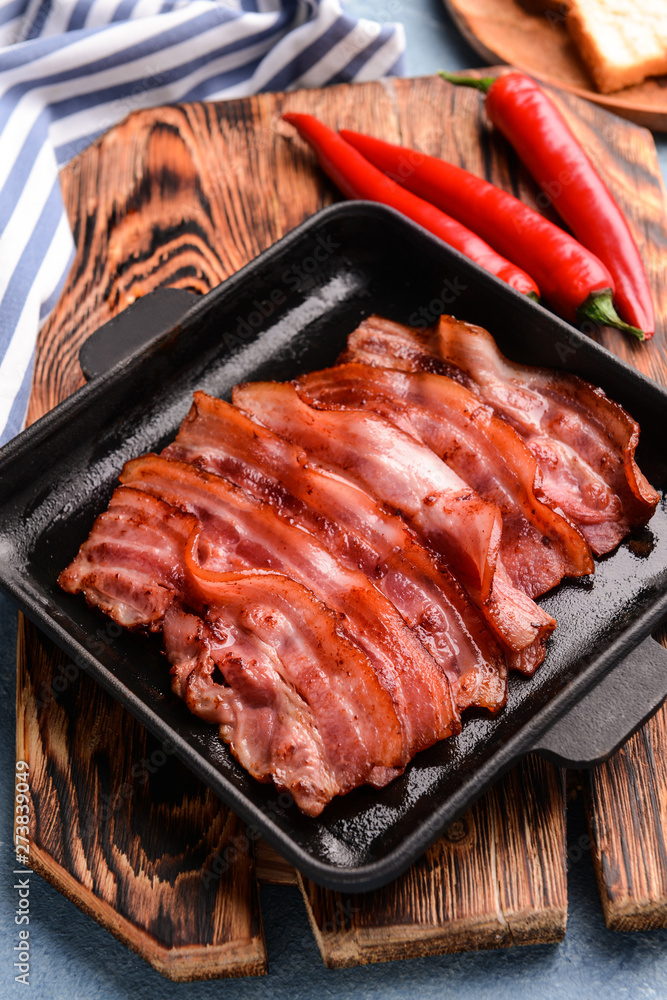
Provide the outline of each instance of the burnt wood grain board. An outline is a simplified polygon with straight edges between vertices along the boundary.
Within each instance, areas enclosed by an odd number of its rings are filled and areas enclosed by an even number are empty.
[[[29,416],[33,421],[82,384],[77,351],[91,331],[156,286],[174,286],[202,293],[219,283],[293,227],[336,198],[335,191],[315,167],[312,155],[279,118],[282,109],[311,111],[329,122],[422,146],[490,178],[534,204],[537,193],[504,142],[488,128],[478,96],[432,77],[258,97],[218,104],[177,106],[138,112],[113,129],[64,169],[60,178],[77,248],[68,283],[39,339]],[[418,953],[415,940],[430,938],[429,951],[491,945],[492,930],[482,942],[478,927],[502,917],[508,925],[501,943],[530,942],[563,936],[566,907],[562,832],[563,794],[556,770],[545,764],[524,764],[513,780],[521,788],[525,768],[536,791],[520,817],[497,807],[497,790],[466,817],[465,845],[452,846],[452,833],[430,852],[439,862],[417,865],[411,875],[415,895],[431,901],[439,892],[460,920],[449,936],[441,926],[433,934],[433,921],[441,918],[436,905],[403,906],[401,880],[374,903],[376,927],[397,927],[382,943],[364,951],[377,959]],[[660,177],[651,136],[569,96],[561,95],[564,110],[627,211],[651,271],[658,296],[660,332],[649,348],[639,350],[614,331],[601,332],[602,342],[655,378],[664,370],[665,293],[656,281],[667,260]],[[35,867],[113,930],[113,920],[88,890],[68,846],[69,826],[62,819],[66,801],[52,796],[35,799]],[[58,654],[42,637],[33,636],[19,648],[18,732],[34,776],[52,773],[51,745],[20,736],[39,714],[34,695],[47,684]],[[327,961],[350,964],[350,949],[326,934],[327,894],[304,885],[304,892]],[[134,796],[113,819],[118,836],[123,822],[139,839],[152,836],[146,825],[152,803]],[[65,699],[53,699],[54,725],[66,732],[72,716],[85,717],[79,682],[74,682]],[[81,787],[82,764],[71,742],[59,747],[58,766],[62,786]],[[485,857],[500,863],[506,895],[499,912],[498,894],[489,893],[474,875]],[[293,881],[294,875],[266,851],[258,857],[259,874],[271,881]],[[184,950],[176,958],[181,979],[209,973],[194,953],[204,940],[191,942],[192,960]],[[95,738],[108,756],[114,744],[108,726],[98,723]],[[99,691],[97,718],[119,710]],[[186,791],[175,784],[173,806],[176,813]],[[126,716],[125,729],[138,739],[142,730]],[[158,967],[165,962],[147,948],[142,953]],[[366,916],[366,938],[377,935]],[[519,873],[534,869],[541,874],[528,879]],[[31,644],[37,642],[44,655],[33,655]],[[243,873],[252,870],[248,854]]]
[[[161,744],[21,615],[18,634],[17,759],[29,763],[31,804],[30,865],[168,978],[176,980],[262,974],[267,969],[252,843],[239,819],[175,759],[169,747]]]
[[[617,931],[635,931],[667,926],[667,760],[665,752],[667,745],[667,708],[663,707],[616,755],[584,776],[584,787],[594,864],[607,926]],[[667,630],[663,630],[659,638],[667,647]]]
[[[538,757],[529,757],[514,769],[445,832],[422,859],[391,885],[373,892],[351,895],[329,891],[301,878],[311,925],[326,965],[335,968],[402,957],[414,957],[466,950],[560,941],[565,933],[567,910],[564,791],[561,773]]]

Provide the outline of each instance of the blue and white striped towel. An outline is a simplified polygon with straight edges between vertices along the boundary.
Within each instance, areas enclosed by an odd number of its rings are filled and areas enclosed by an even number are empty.
[[[134,109],[171,102],[232,98],[259,92],[375,78],[401,73],[405,42],[401,26],[352,18],[343,12],[339,0],[0,0],[0,444],[8,440],[22,428],[29,396],[37,333],[61,292],[74,254],[73,241],[59,190],[58,169],[99,135]]]

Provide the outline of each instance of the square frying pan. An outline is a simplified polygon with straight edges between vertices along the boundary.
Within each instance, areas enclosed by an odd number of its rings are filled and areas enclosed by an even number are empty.
[[[667,392],[574,329],[390,209],[358,201],[321,211],[203,298],[168,288],[144,297],[90,337],[80,358],[89,383],[0,450],[0,584],[24,612],[172,750],[260,835],[314,882],[347,892],[374,889],[399,875],[505,771],[530,751],[579,768],[607,759],[659,706],[667,695],[667,652],[650,635],[667,616],[667,511],[663,497],[651,522],[597,562],[594,578],[565,581],[539,601],[559,622],[535,677],[510,676],[507,706],[494,718],[481,711],[467,711],[461,733],[418,755],[399,778],[383,789],[360,788],[332,802],[316,820],[305,816],[272,786],[257,782],[238,765],[213,726],[196,719],[172,693],[159,638],[119,632],[102,614],[60,590],[56,581],[107,504],[125,460],[162,448],[173,438],[197,388],[226,399],[238,381],[289,378],[334,363],[349,334],[367,314],[378,313],[403,322],[448,312],[489,329],[508,358],[520,362],[569,370],[602,387],[638,420],[642,428],[638,462],[651,483],[662,492],[667,486]]]

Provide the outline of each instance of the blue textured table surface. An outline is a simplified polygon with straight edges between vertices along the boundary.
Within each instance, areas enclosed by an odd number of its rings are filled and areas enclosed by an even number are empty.
[[[159,997],[199,1000],[221,996],[241,1000],[297,1000],[310,997],[397,1000],[454,997],[458,999],[562,1000],[608,998],[642,1000],[667,998],[667,930],[622,935],[606,930],[594,880],[580,803],[569,809],[569,915],[567,935],[562,945],[532,947],[389,963],[334,972],[323,966],[297,889],[263,888],[262,906],[270,969],[268,977],[182,985],[169,983],[36,875],[30,875],[30,987],[14,983],[13,946],[17,944],[14,917],[17,902],[12,845],[16,612],[12,603],[0,596],[0,937],[0,999],[28,994],[36,1000],[108,1000],[116,997],[137,1000]],[[480,65],[479,57],[464,43],[444,11],[440,0],[351,0],[349,12],[383,21],[400,20],[405,24],[408,41],[408,75],[430,74],[441,68],[461,69]],[[656,137],[663,174],[667,177],[667,138]]]

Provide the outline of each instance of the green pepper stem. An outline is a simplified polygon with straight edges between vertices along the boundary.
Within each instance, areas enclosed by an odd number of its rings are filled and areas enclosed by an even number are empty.
[[[611,289],[597,293],[592,293],[577,311],[579,319],[586,318],[602,325],[614,327],[629,333],[641,341],[646,340],[643,331],[624,322],[618,315],[614,306]]]
[[[487,94],[491,86],[496,82],[496,78],[473,78],[460,76],[448,73],[440,70],[439,75],[449,82],[458,85],[472,87],[481,91],[482,93]]]

